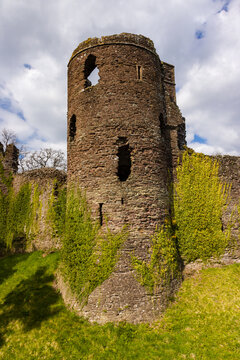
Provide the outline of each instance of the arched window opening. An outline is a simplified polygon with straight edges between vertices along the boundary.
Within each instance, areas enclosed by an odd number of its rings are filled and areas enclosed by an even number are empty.
[[[69,129],[69,135],[70,141],[73,141],[75,137],[76,133],[76,116],[77,115],[73,114],[70,120]]]
[[[159,117],[159,123],[161,135],[164,137],[166,132],[166,128],[163,115],[162,112]]]
[[[127,145],[119,146],[117,155],[118,157],[118,170],[117,175],[120,181],[126,181],[128,178],[131,172],[131,162],[130,151],[131,153],[128,143]]]
[[[85,62],[84,73],[85,82],[84,86],[85,88],[96,85],[98,82],[100,78],[99,75],[99,71],[96,64],[96,56],[90,54],[86,60]]]

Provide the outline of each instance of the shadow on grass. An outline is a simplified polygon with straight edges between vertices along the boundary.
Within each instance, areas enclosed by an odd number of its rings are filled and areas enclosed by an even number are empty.
[[[47,274],[47,267],[42,266],[31,277],[23,281],[11,292],[5,297],[3,305],[0,308],[2,312],[0,316],[0,346],[4,345],[4,332],[9,324],[13,321],[18,320],[22,323],[24,333],[31,330],[31,329],[40,327],[42,322],[58,313],[62,309],[62,305],[60,304],[53,306],[59,301],[59,294],[52,288],[51,283],[54,277],[51,275]]]
[[[12,255],[5,258],[0,259],[0,284],[4,283],[2,282],[4,281],[11,276],[17,271],[16,266],[19,263],[27,260],[27,258],[31,255],[29,252],[28,254],[24,254]]]

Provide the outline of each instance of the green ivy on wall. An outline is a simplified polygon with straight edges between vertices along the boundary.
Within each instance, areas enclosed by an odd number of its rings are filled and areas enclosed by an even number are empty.
[[[223,232],[222,227],[222,215],[228,203],[230,187],[221,183],[218,175],[219,167],[218,162],[205,155],[193,152],[190,154],[186,150],[183,154],[181,163],[177,168],[177,179],[174,185],[174,208],[176,224],[177,224],[176,231],[180,253],[185,262],[189,262],[198,259],[206,260],[207,258],[218,256],[223,253],[229,241],[230,233],[229,229]]]
[[[62,271],[65,278],[72,290],[77,296],[82,305],[86,303],[89,295],[94,289],[110,276],[118,259],[120,247],[126,239],[127,233],[125,229],[116,234],[112,233],[109,229],[106,233],[102,232],[98,222],[92,220],[90,210],[85,197],[82,194],[79,189],[72,189],[68,191],[65,225],[65,229],[62,242]]]
[[[55,237],[63,237],[65,229],[66,206],[67,200],[67,188],[65,187],[59,187],[57,182],[56,179],[53,183],[51,194],[48,203],[47,219],[49,223],[52,230],[52,236]]]
[[[142,285],[146,286],[151,293],[155,292],[161,284],[165,284],[175,278],[180,276],[179,264],[182,260],[186,263],[197,259],[206,260],[212,257],[217,257],[223,253],[229,243],[231,226],[231,219],[228,228],[223,232],[222,219],[222,215],[228,204],[230,193],[230,187],[221,183],[218,173],[219,169],[219,163],[207,156],[187,150],[183,153],[181,161],[176,170],[176,181],[172,188],[173,195],[172,212],[174,215],[172,222],[166,221],[165,225],[157,229],[151,241],[150,254],[150,260],[146,262],[134,256],[132,258],[132,263],[138,280]],[[240,204],[238,210],[240,215]]]
[[[180,280],[181,276],[179,261],[179,256],[177,252],[176,239],[174,232],[174,228],[170,221],[166,220],[164,225],[157,228],[151,240],[150,255],[150,262],[143,261],[135,256],[132,257],[132,265],[136,272],[137,276],[136,276],[141,285],[145,286],[149,291],[152,294],[158,291],[161,286],[168,284],[174,279],[179,278]]]
[[[20,241],[25,248],[29,242],[38,234],[38,220],[40,216],[41,208],[39,197],[40,194],[37,185],[31,185],[30,182],[22,185],[17,193],[14,192],[13,187],[8,185],[8,189],[7,193],[0,192],[0,240],[1,252],[3,252],[7,249],[12,249]]]

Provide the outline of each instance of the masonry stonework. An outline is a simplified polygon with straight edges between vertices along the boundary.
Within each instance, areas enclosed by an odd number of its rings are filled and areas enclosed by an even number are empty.
[[[18,170],[18,161],[19,151],[15,145],[13,144],[9,144],[7,145],[5,151],[2,143],[0,143],[0,161],[3,167],[3,174],[0,175],[2,175],[6,178],[7,178],[12,174],[16,174],[17,170]],[[3,178],[1,178],[0,183],[0,189],[3,193],[7,193],[7,188],[6,184],[4,184]]]
[[[129,225],[129,237],[122,250],[120,259],[113,274],[89,296],[89,300],[82,313],[91,319],[100,321],[113,320],[145,321],[153,318],[166,304],[166,293],[174,292],[176,284],[171,284],[164,294],[157,294],[158,301],[151,301],[150,296],[135,279],[131,265],[130,256],[134,250],[135,255],[145,260],[149,257],[150,240],[157,225],[162,224],[169,212],[169,202],[168,185],[171,180],[171,172],[181,149],[185,143],[185,123],[176,104],[174,76],[174,67],[160,61],[152,42],[142,35],[123,34],[91,39],[81,43],[73,53],[68,66],[68,186],[76,184],[85,191],[94,216],[98,218],[103,228],[107,226],[116,231],[121,229],[124,224]],[[99,71],[99,81],[95,86],[91,86],[88,76],[97,67]]]
[[[41,250],[46,252],[58,249],[60,248],[60,239],[53,236],[50,222],[48,217],[49,201],[52,193],[63,187],[66,187],[66,173],[57,169],[53,168],[41,168],[38,169],[27,171],[23,173],[15,174],[13,181],[13,188],[16,193],[20,190],[21,186],[28,183],[32,185],[32,189],[37,186],[39,193],[39,198],[40,210],[35,215],[38,219],[38,230],[36,235],[27,246],[27,251]],[[32,193],[33,196],[33,190]]]

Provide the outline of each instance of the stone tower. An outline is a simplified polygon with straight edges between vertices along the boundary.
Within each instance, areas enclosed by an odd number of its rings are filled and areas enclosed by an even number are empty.
[[[185,143],[185,132],[184,121],[176,104],[174,77],[174,67],[160,61],[151,40],[143,36],[124,33],[105,37],[89,39],[81,43],[73,53],[68,65],[68,184],[76,183],[85,191],[94,216],[98,218],[103,228],[107,219],[109,228],[117,231],[126,223],[129,227],[129,237],[123,247],[120,258],[112,275],[90,295],[88,303],[81,312],[90,318],[99,322],[121,320],[127,320],[133,322],[148,321],[161,311],[166,302],[163,294],[155,295],[155,301],[135,279],[129,258],[132,252],[143,259],[148,259],[149,253],[150,239],[157,225],[162,224],[169,211],[168,181],[180,149]],[[88,78],[96,67],[99,71],[99,81],[94,87]],[[165,290],[171,293],[173,288]]]

